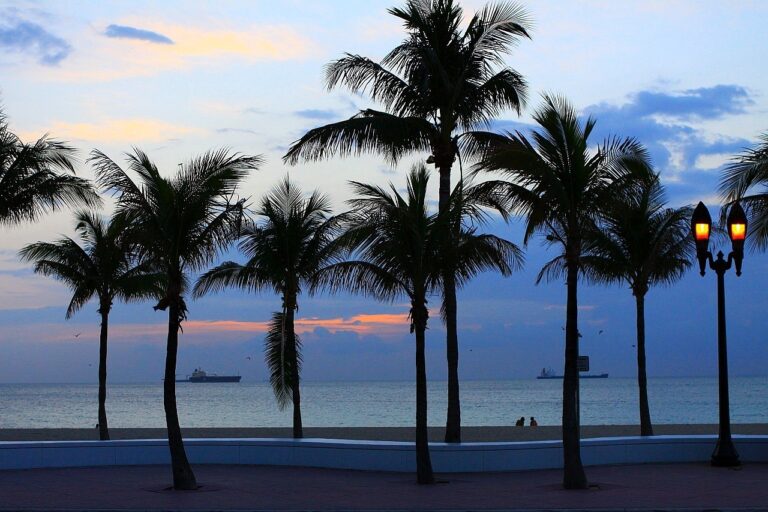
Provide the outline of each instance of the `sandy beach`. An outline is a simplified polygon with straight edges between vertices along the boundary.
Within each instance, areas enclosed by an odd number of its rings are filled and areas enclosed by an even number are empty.
[[[508,426],[489,426],[477,427],[469,426],[462,429],[464,442],[526,441],[541,440],[556,440],[561,438],[561,429],[557,426],[520,427]],[[307,438],[406,441],[414,440],[414,429],[410,427],[304,427],[304,433]],[[0,429],[0,441],[48,441],[71,440],[98,440],[98,431],[94,429]],[[182,428],[185,438],[291,438],[291,428]],[[718,426],[714,424],[662,424],[654,426],[655,435],[688,435],[717,434]],[[627,436],[639,435],[639,425],[583,425],[581,432],[583,438]],[[167,436],[164,428],[111,428],[111,439],[161,439]],[[736,424],[732,426],[733,434],[768,435],[768,424]],[[430,441],[442,441],[444,429],[440,427],[429,427]]]

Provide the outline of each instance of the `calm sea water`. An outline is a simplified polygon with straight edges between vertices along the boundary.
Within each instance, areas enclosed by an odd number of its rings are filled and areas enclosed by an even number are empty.
[[[414,423],[415,393],[412,382],[308,382],[303,384],[302,407],[304,426],[410,426]],[[291,426],[291,410],[279,411],[268,383],[193,384],[179,382],[177,392],[181,425],[189,427],[230,427]],[[2,384],[0,388],[0,428],[92,428],[96,422],[97,385],[84,384]],[[559,425],[562,381],[529,379],[504,381],[462,381],[462,423],[469,426],[510,425],[521,416],[535,416],[541,425]],[[648,383],[652,418],[655,423],[717,423],[717,378],[651,378]],[[638,424],[636,383],[634,379],[609,378],[581,381],[581,415],[583,424]],[[112,384],[108,389],[108,414],[111,427],[164,427],[162,384]],[[768,377],[732,377],[730,382],[731,416],[733,423],[768,423]],[[431,382],[429,388],[429,423],[436,426],[445,424],[446,382]]]

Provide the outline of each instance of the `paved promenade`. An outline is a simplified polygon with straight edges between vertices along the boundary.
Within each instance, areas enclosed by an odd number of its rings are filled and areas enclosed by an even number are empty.
[[[609,509],[768,510],[768,464],[747,464],[738,469],[716,468],[703,464],[609,466],[586,468],[593,487],[584,491],[564,491],[560,485],[562,471],[554,470],[501,473],[437,475],[445,482],[432,486],[417,486],[412,474],[265,466],[229,466],[199,465],[195,469],[201,487],[198,491],[184,492],[168,490],[169,466],[15,470],[0,471],[0,510],[58,509],[63,510],[331,510],[474,510]]]

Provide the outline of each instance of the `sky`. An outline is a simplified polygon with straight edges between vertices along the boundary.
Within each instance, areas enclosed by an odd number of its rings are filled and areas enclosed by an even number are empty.
[[[169,175],[194,155],[219,147],[265,156],[266,163],[245,182],[241,194],[256,201],[287,174],[307,191],[317,188],[330,196],[339,211],[350,196],[348,180],[403,186],[407,170],[422,154],[391,167],[374,155],[286,167],[280,159],[291,143],[311,128],[350,117],[362,108],[377,107],[366,97],[340,90],[327,91],[323,79],[324,65],[348,52],[379,60],[405,37],[403,27],[386,10],[401,3],[395,0],[229,1],[56,2],[0,0],[0,101],[13,131],[29,142],[46,133],[71,142],[79,151],[78,175],[94,176],[84,159],[96,147],[118,161],[134,146],[141,148]],[[531,116],[545,91],[564,95],[584,114],[597,118],[595,142],[609,135],[634,136],[647,146],[673,207],[705,201],[716,216],[718,179],[723,165],[768,130],[768,69],[762,64],[768,48],[764,32],[768,3],[760,1],[540,1],[523,3],[533,22],[532,39],[522,41],[505,60],[529,82],[529,100],[521,115],[505,111],[493,125],[493,130],[531,129]],[[0,228],[0,382],[96,382],[99,322],[95,304],[64,321],[69,290],[54,280],[35,275],[16,255],[25,244],[73,234],[72,213],[62,210],[34,224]],[[562,368],[565,285],[561,282],[534,284],[539,267],[554,255],[535,238],[526,247],[526,267],[509,278],[484,273],[459,292],[460,376],[464,379],[533,378],[543,367]],[[385,380],[414,378],[414,342],[408,331],[406,301],[385,305],[360,296],[301,296],[297,327],[304,344],[304,378],[310,380]],[[253,295],[230,291],[191,302],[181,341],[178,369],[181,376],[198,366],[220,373],[239,372],[247,382],[267,379],[262,352],[265,323],[281,302],[272,292]],[[716,375],[716,281],[711,272],[705,278],[692,271],[673,287],[650,290],[646,305],[648,370],[650,376]],[[635,305],[627,286],[599,287],[583,284],[579,290],[582,354],[590,355],[592,370],[618,377],[635,376]],[[748,252],[742,277],[726,276],[730,368],[733,375],[768,375],[768,255]],[[111,318],[109,369],[111,382],[158,382],[163,373],[165,316],[142,304],[115,304]],[[435,296],[428,333],[428,377],[445,379],[445,342]],[[522,245],[521,225],[494,218],[486,229]],[[474,0],[460,2],[469,15],[485,4]],[[224,257],[238,259],[232,249]]]

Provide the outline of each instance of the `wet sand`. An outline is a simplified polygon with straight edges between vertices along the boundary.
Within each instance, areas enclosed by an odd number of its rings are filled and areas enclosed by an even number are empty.
[[[486,426],[480,427],[464,426],[462,430],[463,442],[557,440],[561,438],[560,426],[517,427],[511,426]],[[413,441],[414,429],[410,427],[304,427],[305,438],[405,441]],[[73,440],[98,440],[98,429],[0,429],[0,441],[50,441]],[[292,430],[287,428],[183,428],[183,436],[189,438],[291,438]],[[685,435],[718,434],[718,426],[713,424],[660,424],[654,426],[654,434],[659,435]],[[583,438],[630,436],[639,435],[639,425],[583,425],[581,432]],[[111,439],[162,439],[167,436],[164,428],[110,428]],[[731,427],[734,434],[768,435],[768,424],[736,424]],[[442,442],[444,427],[430,427],[430,441]]]

